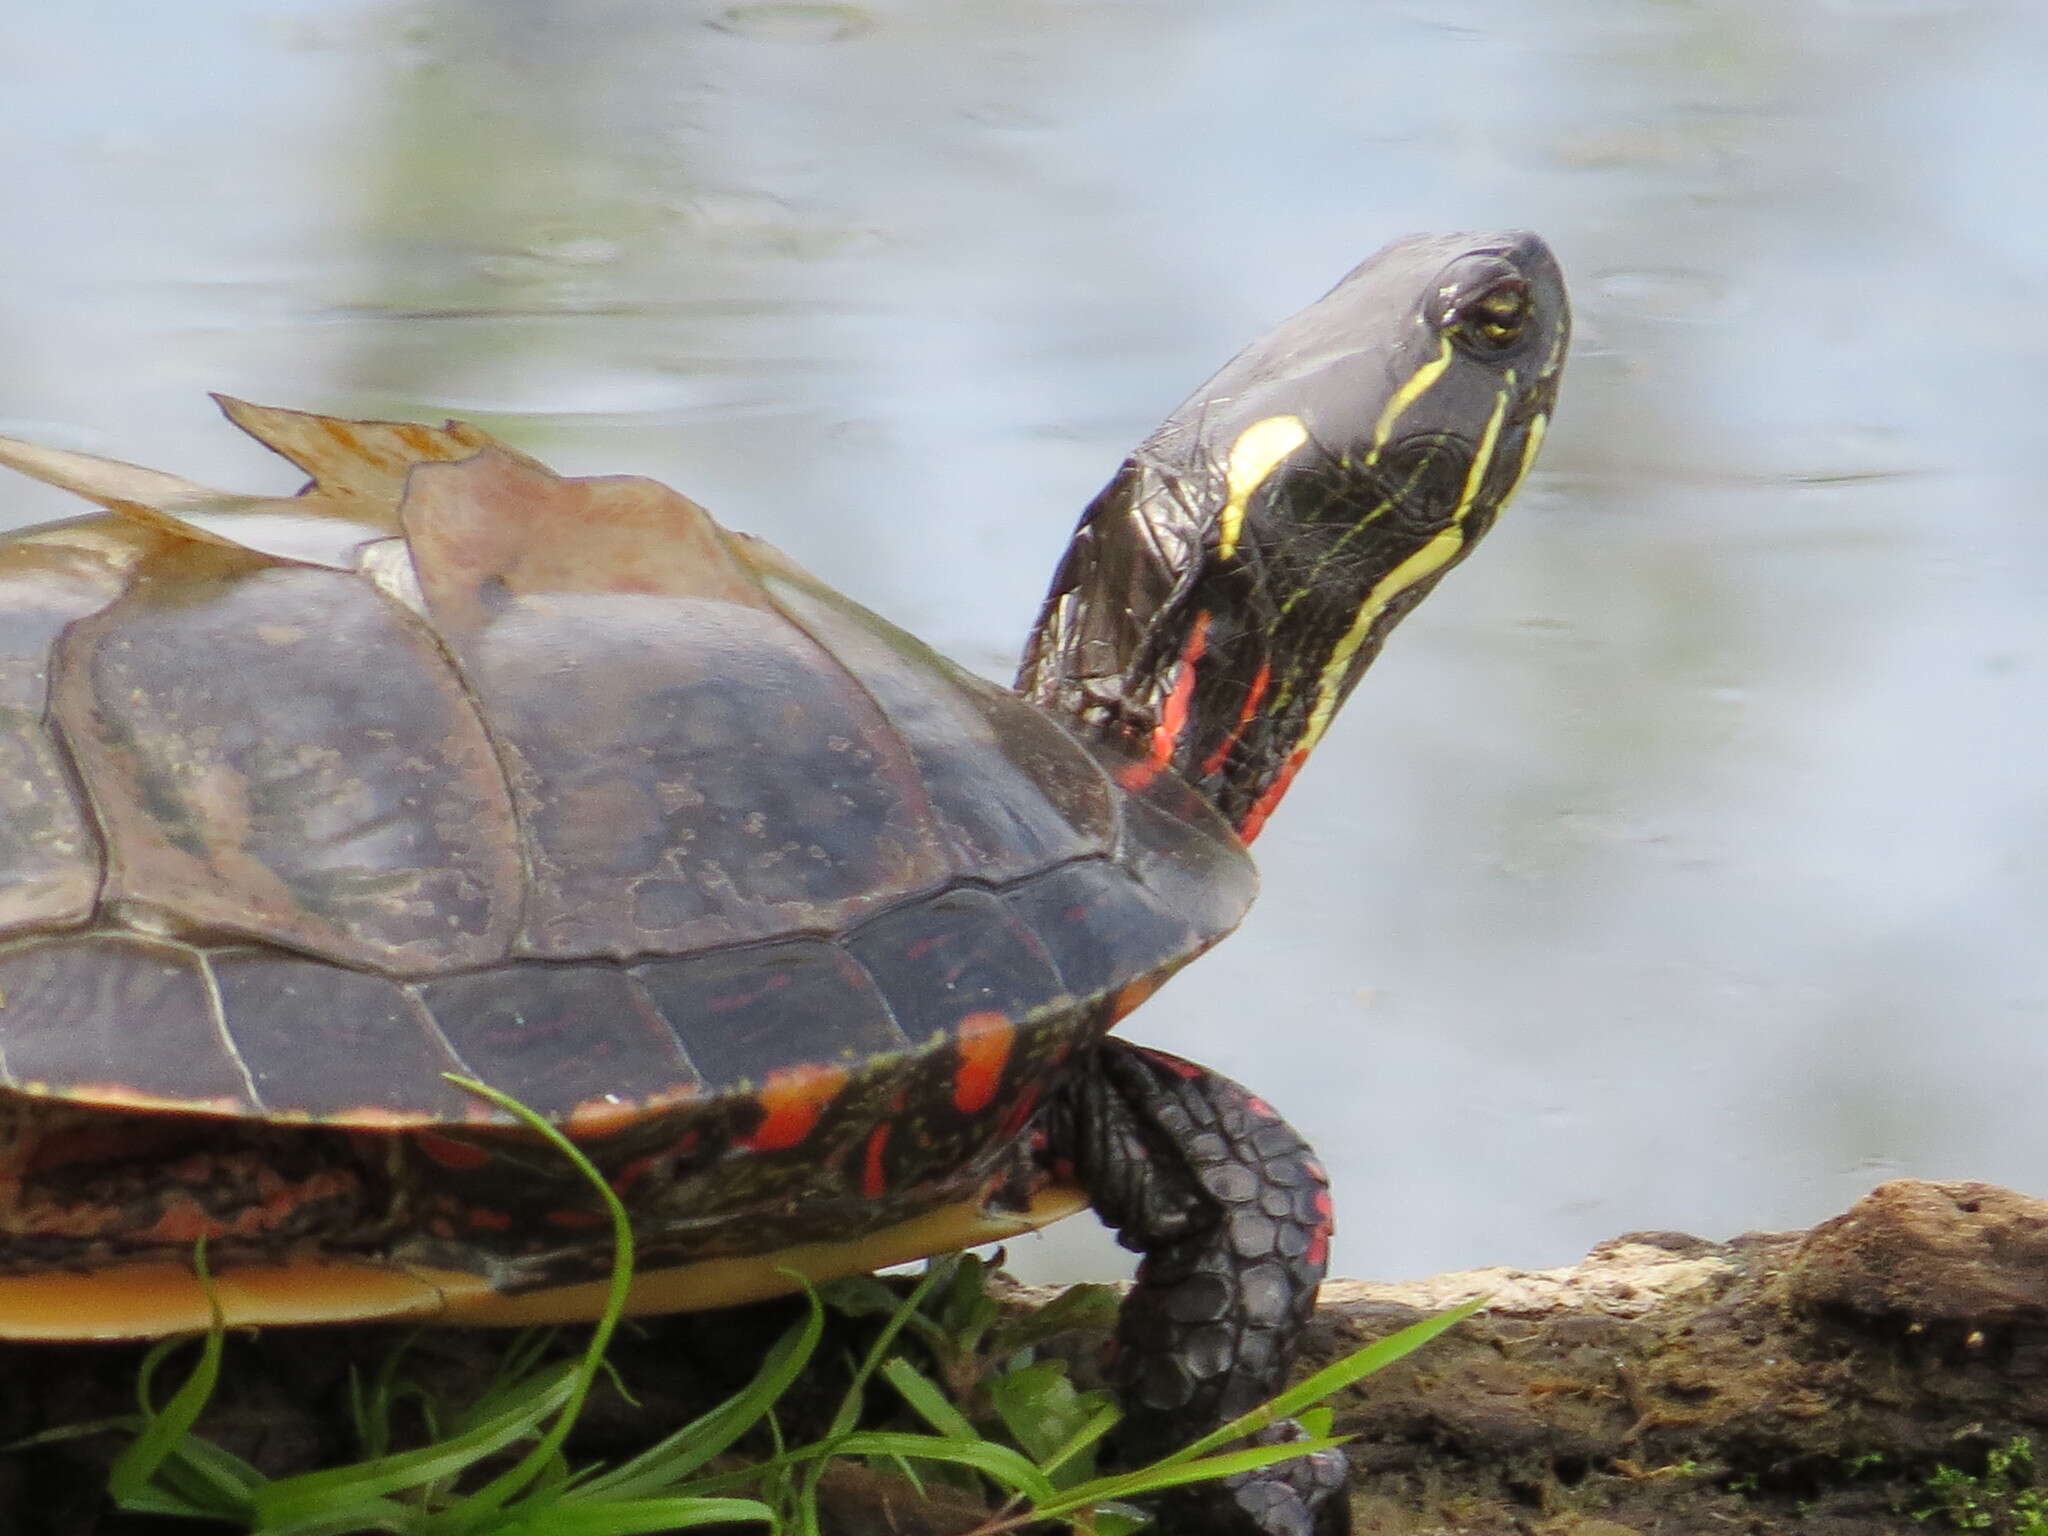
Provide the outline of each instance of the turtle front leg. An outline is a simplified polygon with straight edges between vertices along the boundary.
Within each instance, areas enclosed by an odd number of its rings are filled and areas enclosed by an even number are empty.
[[[1048,1125],[1050,1154],[1066,1162],[1123,1245],[1144,1255],[1119,1319],[1114,1374],[1126,1414],[1110,1447],[1117,1460],[1134,1466],[1155,1459],[1273,1396],[1281,1387],[1325,1270],[1331,1224],[1325,1175],[1303,1140],[1269,1106],[1229,1079],[1169,1054],[1109,1038],[1056,1101]],[[1160,1518],[1163,1536],[1332,1536],[1349,1528],[1345,1461],[1328,1450],[1230,1480],[1219,1497],[1213,1484],[1171,1497]],[[1291,1430],[1283,1424],[1261,1438],[1285,1439]]]

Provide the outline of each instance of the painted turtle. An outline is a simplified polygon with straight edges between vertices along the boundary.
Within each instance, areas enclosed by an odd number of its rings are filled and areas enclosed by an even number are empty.
[[[0,441],[0,459],[113,513],[12,535],[0,562],[0,1337],[137,1337],[204,1326],[208,1308],[188,1261],[202,1234],[233,1323],[417,1317],[498,1324],[592,1315],[611,1249],[600,1205],[549,1150],[444,1076],[465,1073],[507,1091],[575,1135],[632,1208],[641,1244],[636,1309],[711,1307],[786,1288],[778,1266],[822,1277],[1004,1237],[1091,1203],[1145,1259],[1118,1332],[1129,1452],[1149,1455],[1274,1390],[1325,1267],[1329,1200],[1307,1146],[1257,1098],[1201,1067],[1105,1036],[1114,1022],[1235,925],[1254,893],[1250,840],[1391,628],[1481,536],[1531,464],[1551,410],[1569,328],[1561,275],[1539,239],[1518,233],[1397,242],[1230,363],[1138,448],[1085,513],[1029,643],[1015,695],[970,676],[668,489],[640,478],[564,479],[473,428],[344,421],[222,401],[231,420],[312,475],[298,498],[236,497],[116,462]],[[1220,1520],[1280,1532],[1328,1488],[1323,1468],[1249,1482]]]

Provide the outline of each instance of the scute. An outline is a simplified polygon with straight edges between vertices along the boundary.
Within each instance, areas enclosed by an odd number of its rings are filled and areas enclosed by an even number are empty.
[[[192,928],[262,939],[363,968],[410,974],[483,964],[506,954],[517,918],[521,877],[510,804],[483,725],[422,624],[359,579],[339,572],[279,565],[233,551],[182,546],[151,553],[120,600],[71,626],[57,649],[54,706],[107,845],[106,901],[140,903]]]
[[[467,1072],[415,994],[393,978],[343,968],[269,948],[217,950],[207,957],[227,1034],[267,1114],[370,1126],[422,1125],[461,1120],[479,1111],[478,1100],[446,1080],[446,1074]]]
[[[60,541],[26,539],[0,546],[0,933],[32,927],[51,928],[84,922],[97,902],[102,870],[98,840],[48,714],[51,651],[67,626],[110,602],[119,592],[126,573],[101,551]]]
[[[187,1107],[245,1115],[263,1112],[251,1085],[222,1034],[200,955],[188,949],[113,936],[84,936],[21,944],[0,952],[0,1071],[7,1086],[29,1093],[69,1098],[116,1107]]]
[[[422,982],[414,990],[467,1073],[513,1096],[537,1112],[559,1120],[569,1120],[582,1108],[674,1097],[697,1087],[697,1076],[662,1017],[628,973],[611,964],[526,964]]]
[[[802,1061],[851,1062],[911,1049],[912,1042],[897,1023],[871,977],[841,945],[821,939],[802,939],[645,963],[632,972],[666,1018],[692,1063],[717,1090],[734,1090]]]
[[[1117,812],[1111,783],[1085,750],[1058,724],[1008,693],[964,672],[910,636],[804,576],[776,552],[758,544],[748,547],[775,602],[831,652],[884,711],[913,758],[919,782],[942,829],[952,870],[993,882],[1012,879],[1069,859],[1107,852],[1114,846]]]

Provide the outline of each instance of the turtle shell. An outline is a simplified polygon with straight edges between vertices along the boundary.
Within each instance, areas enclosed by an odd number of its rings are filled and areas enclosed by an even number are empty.
[[[1169,973],[1233,928],[1255,889],[1248,857],[1221,817],[1175,779],[1080,739],[1055,718],[956,666],[662,485],[636,478],[565,479],[470,428],[347,422],[225,402],[233,420],[313,474],[298,498],[238,498],[113,462],[5,443],[0,460],[96,499],[114,515],[25,532],[0,545],[0,1135],[12,1153],[4,1266],[22,1274],[162,1258],[199,1236],[283,1264],[285,1251],[477,1274],[493,1294],[589,1282],[609,1249],[592,1195],[453,1075],[487,1083],[570,1130],[635,1204],[648,1268],[819,1242],[842,1245],[988,1191],[1015,1172],[1012,1149],[1064,1062]]]

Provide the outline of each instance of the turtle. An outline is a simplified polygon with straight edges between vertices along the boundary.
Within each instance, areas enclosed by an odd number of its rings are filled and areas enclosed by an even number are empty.
[[[1525,476],[1551,417],[1570,324],[1559,266],[1536,235],[1510,232],[1398,240],[1224,366],[1131,454],[1081,516],[1008,690],[955,665],[672,490],[640,477],[565,478],[475,427],[339,419],[217,397],[228,419],[311,477],[297,496],[236,495],[100,457],[0,439],[0,461],[105,509],[0,540],[0,1338],[135,1339],[206,1326],[397,1319],[501,1325],[593,1317],[603,1306],[612,1242],[598,1195],[542,1138],[457,1080],[488,1083],[559,1127],[630,1209],[638,1247],[632,1311],[703,1309],[1013,1235],[1090,1205],[1143,1257],[1116,1331],[1121,1455],[1154,1455],[1245,1410],[1280,1384],[1327,1263],[1332,1204],[1311,1149],[1268,1104],[1218,1073],[1108,1031],[1238,923],[1256,889],[1249,844],[1393,626],[1469,551]],[[1328,1451],[1239,1479],[1186,1526],[1277,1535],[1328,1522],[1343,1463]]]

